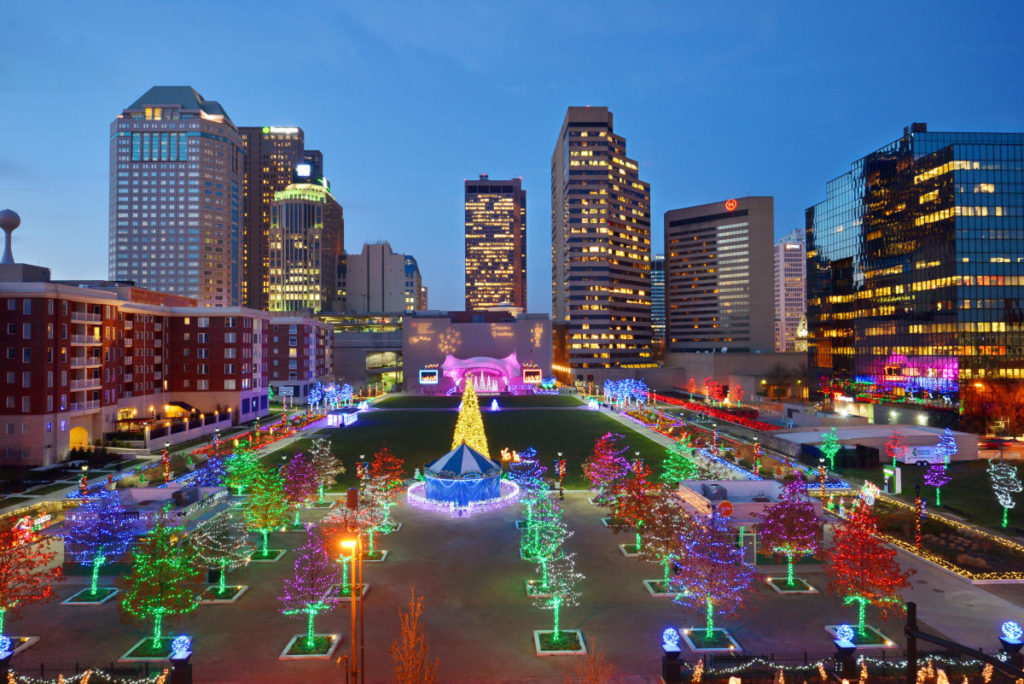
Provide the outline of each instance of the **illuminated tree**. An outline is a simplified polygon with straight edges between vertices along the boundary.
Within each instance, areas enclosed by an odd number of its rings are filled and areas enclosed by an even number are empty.
[[[696,479],[699,471],[692,457],[694,449],[689,433],[683,433],[678,441],[666,450],[667,457],[663,458],[661,481],[670,484],[677,484],[684,480]]]
[[[858,633],[866,635],[865,618],[865,607],[870,604],[880,609],[883,616],[902,605],[901,590],[910,586],[907,580],[911,573],[902,571],[896,561],[896,550],[891,548],[876,537],[877,522],[869,506],[862,503],[853,508],[848,518],[835,527],[834,542],[825,559],[826,570],[830,576],[829,589],[834,593],[844,598],[844,604],[856,603],[858,607]]]
[[[398,637],[390,648],[394,669],[392,681],[396,684],[435,684],[437,680],[438,659],[431,659],[425,636],[425,631],[421,622],[423,607],[423,599],[415,595],[414,587],[410,586],[410,599],[407,611],[400,611],[400,628]]]
[[[349,509],[343,505],[332,509],[331,513],[318,526],[325,545],[329,553],[337,552],[336,560],[341,564],[341,587],[342,595],[348,596],[351,590],[348,575],[348,563],[353,555],[347,553],[341,543],[344,539],[363,534],[370,521],[369,510],[364,507]]]
[[[785,557],[787,564],[787,585],[791,587],[795,585],[793,570],[793,561],[795,556],[812,555],[819,551],[819,541],[821,525],[813,506],[806,496],[803,479],[799,475],[783,488],[778,502],[764,509],[759,516],[761,522],[758,533],[761,546],[777,557]]]
[[[590,482],[592,488],[598,489],[594,500],[601,505],[610,505],[613,501],[615,489],[619,481],[625,477],[629,468],[627,460],[620,455],[626,451],[627,447],[619,447],[617,443],[624,436],[614,433],[606,433],[595,442],[593,453],[584,465],[584,471]]]
[[[307,649],[313,649],[315,642],[314,622],[317,615],[330,610],[336,604],[336,599],[330,596],[330,591],[338,582],[337,568],[325,548],[324,540],[318,530],[310,528],[306,542],[296,550],[298,556],[294,563],[294,577],[285,579],[283,593],[279,598],[283,605],[282,612],[286,615],[306,615],[307,619],[306,645]]]
[[[220,570],[217,594],[222,596],[228,593],[226,586],[226,576],[228,571],[247,565],[252,555],[254,548],[250,541],[244,524],[241,520],[234,518],[228,513],[223,513],[195,531],[189,538],[189,542],[193,547],[200,562],[207,566],[217,566]]]
[[[649,480],[651,471],[641,459],[633,461],[625,478],[621,480],[616,489],[616,495],[614,508],[615,512],[612,528],[614,532],[629,531],[635,533],[635,551],[639,552],[642,546],[641,529],[644,523],[651,504],[651,498],[648,491],[651,487]]]
[[[338,475],[345,472],[344,466],[333,454],[330,441],[326,438],[317,438],[312,441],[308,452],[317,474],[319,503],[324,503],[324,489],[334,484]]]
[[[534,606],[553,610],[553,642],[557,643],[561,641],[560,616],[560,611],[563,606],[573,606],[578,605],[579,595],[577,588],[578,582],[585,577],[575,570],[575,553],[567,553],[553,560],[546,565],[546,596],[539,596],[534,598]],[[542,571],[539,565],[537,571]]]
[[[737,384],[732,388],[731,392],[733,401],[739,406],[744,396],[744,391],[741,385]]]
[[[886,453],[895,467],[898,462],[902,462],[905,456],[907,445],[903,435],[898,431],[892,431],[885,446]]]
[[[951,460],[958,452],[958,448],[956,440],[950,428],[946,428],[940,436],[937,446],[937,451],[942,455],[944,464],[948,464]]]
[[[361,505],[364,509],[366,524],[364,528],[368,543],[367,554],[372,556],[376,553],[375,546],[375,538],[377,531],[385,530],[388,506],[393,505],[393,500],[398,491],[388,485],[388,481],[384,478],[367,476],[363,481],[363,487],[361,491]]]
[[[1008,511],[1016,505],[1014,495],[1020,493],[1024,488],[1017,476],[1017,470],[1016,466],[1005,461],[990,459],[988,463],[988,472],[994,492],[999,503],[1003,508],[1002,527],[1007,527],[1008,521]]]
[[[465,380],[465,387],[455,429],[451,448],[455,449],[464,443],[472,449],[485,457],[489,457],[489,452],[477,396],[471,379],[468,375]]]
[[[228,459],[211,456],[198,468],[193,473],[191,479],[191,483],[200,487],[212,487],[225,486],[225,480],[227,472],[226,461]]]
[[[276,470],[261,467],[257,471],[251,485],[251,494],[243,511],[247,529],[259,532],[262,536],[261,556],[265,557],[269,556],[268,547],[268,535],[270,531],[285,526],[288,522],[288,505],[286,500],[283,481]]]
[[[126,554],[136,537],[133,520],[129,518],[125,509],[115,497],[105,497],[96,501],[85,504],[69,514],[65,519],[64,543],[67,551],[79,564],[92,567],[90,594],[95,597],[98,592],[98,577],[101,566],[108,561],[116,561]]]
[[[673,489],[664,486],[652,496],[641,533],[643,542],[640,551],[641,559],[661,565],[663,570],[663,580],[667,590],[670,577],[672,562],[679,550],[679,536],[693,523],[690,517],[679,505]]]
[[[562,547],[564,543],[574,533],[564,524],[561,508],[554,502],[546,499],[537,507],[537,513],[531,525],[521,531],[521,546],[524,557],[540,565],[542,578],[538,590],[546,592],[548,584],[548,567],[551,561],[563,555]]]
[[[124,597],[120,603],[122,620],[135,623],[153,619],[153,648],[159,648],[164,618],[176,618],[195,609],[200,601],[202,570],[194,549],[189,545],[175,542],[175,538],[182,533],[182,528],[169,526],[161,514],[156,525],[138,544],[133,552],[133,561],[129,573],[119,578],[118,583]]]
[[[941,487],[949,483],[953,479],[947,472],[946,465],[942,462],[931,462],[924,475],[924,480],[925,484],[935,487],[936,493],[936,506],[941,505]]]
[[[382,523],[382,529],[386,531],[390,530],[390,508],[396,504],[395,499],[401,489],[404,479],[405,462],[386,447],[382,447],[375,455],[370,466],[370,478],[377,482],[376,486],[381,494],[381,504],[384,509],[384,517]]]
[[[542,498],[547,498],[548,485],[543,478],[547,468],[540,464],[536,450],[532,447],[528,447],[519,453],[519,462],[513,461],[509,465],[511,479],[518,485],[520,492],[520,502],[526,511],[526,522],[527,528],[532,523],[534,505]]]
[[[239,445],[237,452],[226,458],[226,475],[224,481],[225,486],[236,490],[236,495],[241,496],[244,490],[252,485],[253,481],[261,467],[254,451],[249,448],[247,444]]]
[[[17,528],[17,520],[12,516],[0,520],[0,634],[2,636],[6,617],[14,618],[24,605],[49,599],[52,595],[52,584],[62,578],[62,572],[59,566],[52,567],[57,553],[47,549],[45,543],[36,532]]]
[[[821,435],[823,439],[820,450],[828,461],[830,470],[835,470],[835,458],[841,448],[837,435],[835,426],[830,431]]]
[[[299,514],[301,507],[310,505],[317,494],[319,486],[318,475],[314,464],[311,459],[305,457],[302,453],[298,453],[285,463],[282,470],[284,492],[287,499],[294,511],[293,525],[300,526]]]
[[[694,395],[697,391],[697,387],[696,382],[694,377],[690,377],[687,386],[687,390],[690,396],[690,401],[693,401]]]

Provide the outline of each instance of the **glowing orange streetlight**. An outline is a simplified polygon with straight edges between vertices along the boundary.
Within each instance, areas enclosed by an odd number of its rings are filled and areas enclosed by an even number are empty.
[[[361,538],[358,534],[354,537],[341,538],[340,547],[346,552],[351,564],[352,581],[349,594],[351,610],[350,653],[350,681],[354,683],[366,677],[362,670],[364,654],[364,648],[362,635],[363,617],[362,595],[363,591]],[[359,643],[359,656],[358,661],[356,653],[357,639]],[[357,610],[359,618],[359,629],[357,633]],[[358,567],[355,563],[358,556],[359,562]]]

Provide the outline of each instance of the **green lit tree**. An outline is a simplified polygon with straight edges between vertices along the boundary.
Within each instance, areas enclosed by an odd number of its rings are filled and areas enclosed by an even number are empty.
[[[244,508],[244,517],[247,529],[260,533],[262,537],[261,555],[265,558],[269,556],[268,545],[268,536],[270,531],[281,528],[288,524],[288,504],[285,496],[283,480],[276,469],[259,468],[251,483],[251,495]]]
[[[224,480],[225,486],[236,490],[236,495],[241,496],[246,488],[250,487],[257,473],[261,467],[254,451],[248,448],[248,443],[242,443],[235,454],[229,456],[226,462],[226,474]]]
[[[820,450],[828,461],[830,470],[835,470],[835,458],[841,448],[835,427],[832,427],[830,431],[821,435],[823,439]]]
[[[689,433],[683,433],[679,440],[666,450],[666,456],[662,462],[663,472],[659,480],[666,483],[677,484],[684,480],[697,479],[699,471],[692,457],[694,450]]]
[[[546,593],[548,585],[548,566],[554,560],[562,556],[564,543],[573,533],[563,522],[561,509],[553,502],[545,502],[545,505],[538,507],[532,524],[521,531],[521,547],[524,557],[538,564],[542,578],[537,588],[538,592]]]

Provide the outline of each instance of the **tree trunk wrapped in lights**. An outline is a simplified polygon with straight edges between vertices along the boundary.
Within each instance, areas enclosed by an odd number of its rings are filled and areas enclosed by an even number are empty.
[[[284,485],[281,477],[275,469],[260,468],[253,479],[251,486],[251,495],[244,508],[244,516],[247,528],[251,531],[259,532],[262,536],[261,553],[265,558],[268,554],[268,533],[288,524],[288,505],[285,498]]]
[[[305,457],[302,453],[298,453],[286,462],[282,469],[283,485],[286,498],[294,512],[293,525],[298,526],[300,522],[299,516],[301,507],[309,506],[317,495],[319,485],[318,474],[315,466],[310,458]]]
[[[894,467],[899,463],[903,462],[907,447],[905,439],[899,431],[892,431],[885,446],[886,453]]]
[[[540,569],[542,578],[538,590],[546,593],[548,586],[548,565],[563,554],[562,547],[564,543],[573,533],[563,522],[561,509],[556,502],[546,497],[538,505],[532,524],[521,531],[521,548],[525,558],[537,563]]]
[[[672,563],[679,548],[678,537],[693,524],[692,519],[681,507],[673,489],[663,485],[651,498],[649,507],[645,516],[645,522],[641,530],[643,542],[640,553],[641,559],[661,565],[663,572],[663,581],[667,592],[671,575]]]
[[[246,445],[240,445],[236,452],[226,459],[226,472],[224,483],[226,487],[236,490],[236,495],[241,496],[245,489],[251,486],[261,467],[253,451]]]
[[[384,514],[381,529],[386,533],[391,529],[390,510],[396,503],[395,499],[401,490],[404,481],[405,471],[405,462],[385,446],[376,452],[370,465],[370,479],[376,482],[375,486],[379,492],[380,504],[383,508]]]
[[[578,606],[579,596],[577,585],[585,576],[575,571],[575,553],[569,553],[551,561],[547,567],[547,595],[535,597],[534,602],[535,606],[548,609],[553,611],[553,641],[557,643],[561,642],[561,631],[560,614],[563,607]]]
[[[759,516],[761,523],[758,533],[762,547],[778,558],[785,558],[787,565],[787,586],[793,587],[795,583],[793,569],[794,556],[814,555],[818,553],[821,530],[821,523],[816,514],[813,506],[806,496],[803,479],[799,475],[784,488],[778,502],[764,509]]]
[[[674,485],[684,480],[697,479],[700,471],[693,459],[694,448],[689,434],[683,433],[679,440],[666,450],[666,456],[662,461],[663,472],[660,478],[662,482]]]
[[[822,434],[823,441],[820,447],[820,450],[829,463],[829,470],[835,470],[835,458],[841,448],[835,427],[832,427],[830,431]]]

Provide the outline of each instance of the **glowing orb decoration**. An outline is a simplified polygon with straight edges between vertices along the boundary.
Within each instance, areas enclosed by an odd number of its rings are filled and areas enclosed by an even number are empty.
[[[852,642],[854,635],[854,630],[850,625],[844,624],[836,627],[835,632],[836,639],[839,641],[848,642]]]
[[[191,649],[191,645],[192,641],[190,637],[186,635],[181,635],[175,638],[174,638],[171,644],[171,657],[183,657],[189,653]]]
[[[673,650],[679,650],[680,634],[675,628],[668,627],[662,633],[662,646],[664,650],[672,651]]]
[[[369,408],[369,406],[368,402],[364,400],[357,405],[357,409],[360,410],[365,410]]]
[[[878,486],[871,482],[865,482],[861,491],[861,497],[868,506],[873,506],[880,491]]]
[[[1020,641],[1024,633],[1020,624],[1014,621],[1007,621],[1001,624],[1001,633],[1003,638],[1008,641],[1015,642]]]
[[[10,638],[5,636],[0,635],[0,653],[9,653],[11,650],[12,642]]]
[[[726,210],[731,212],[737,208],[738,204],[737,199],[728,199],[724,205]]]

